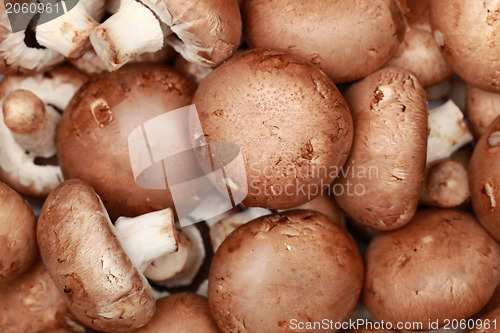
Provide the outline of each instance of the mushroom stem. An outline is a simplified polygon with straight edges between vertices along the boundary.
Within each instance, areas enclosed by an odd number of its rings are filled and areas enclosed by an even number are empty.
[[[469,189],[468,184],[467,171],[461,163],[450,159],[433,163],[428,169],[425,178],[424,184],[421,195],[420,201],[425,204],[436,207],[449,208],[456,207],[464,203],[469,197]]]
[[[109,71],[114,71],[118,69],[133,58],[140,54],[147,52],[154,52],[159,50],[163,47],[164,39],[164,32],[160,23],[150,9],[138,1],[132,0],[123,0],[118,11],[103,23],[90,32],[90,38],[91,43],[97,54],[106,65]]]
[[[146,277],[168,287],[176,287],[189,285],[197,274],[202,264],[205,257],[205,250],[201,234],[195,226],[188,226],[181,229],[176,230],[178,242],[178,251],[174,253],[164,256],[152,262],[147,268],[144,273]]]
[[[134,265],[140,272],[144,272],[149,265],[155,260],[177,251],[177,241],[175,233],[173,213],[171,207],[163,210],[149,213],[133,218],[121,217],[116,220],[115,225],[115,234]]]
[[[79,2],[73,9],[55,19],[36,27],[36,38],[39,44],[48,48],[56,51],[69,58],[77,58],[82,54],[89,42],[88,37],[91,30],[99,24],[87,13],[83,4]]]
[[[37,156],[48,158],[55,155],[56,151],[56,129],[60,119],[59,113],[52,106],[46,106],[36,95],[29,91],[25,90],[15,90],[8,94],[5,98],[2,105],[5,125],[9,128],[14,139],[25,150]]]
[[[430,131],[428,139],[427,160],[427,164],[437,160],[448,158],[456,151],[463,146],[471,142],[473,137],[465,120],[462,112],[453,101],[450,100],[442,105],[429,111],[429,127]]]

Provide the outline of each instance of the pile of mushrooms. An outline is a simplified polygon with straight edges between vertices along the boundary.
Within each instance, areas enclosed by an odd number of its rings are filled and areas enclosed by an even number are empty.
[[[275,0],[83,0],[38,4],[34,7],[17,1],[0,3],[0,333],[53,333],[196,332],[231,333],[296,332],[403,333],[409,332],[500,333],[500,82],[500,1],[447,0],[301,1]]]

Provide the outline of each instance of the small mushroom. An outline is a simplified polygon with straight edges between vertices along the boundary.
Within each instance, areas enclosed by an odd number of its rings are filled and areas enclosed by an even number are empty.
[[[202,265],[206,255],[202,237],[200,232],[195,226],[191,225],[176,230],[176,236],[178,247],[177,251],[155,260],[144,270],[144,276],[160,285],[168,287],[174,287],[187,286],[191,284],[198,273]]]
[[[31,266],[37,255],[37,249],[35,232],[36,226],[36,220],[33,211],[27,202],[17,193],[5,184],[0,182],[0,284],[8,282],[14,279],[24,272]]]
[[[55,51],[69,58],[78,58],[84,51],[90,47],[89,38],[90,31],[95,27],[99,25],[99,20],[101,20],[105,12],[105,0],[79,0],[73,8],[67,12],[45,23],[37,25],[35,29],[36,33],[36,39],[39,44],[47,48]]]
[[[210,313],[206,297],[201,296],[193,293],[177,293],[161,299],[157,301],[157,309],[155,315],[149,323],[141,329],[134,331],[134,333],[152,333],[168,331],[178,333],[192,333],[196,332],[211,333],[219,333],[220,331],[214,321]]]
[[[498,17],[498,3],[494,1],[468,1],[442,0],[431,0],[431,20],[434,37],[440,48],[443,55],[454,71],[468,83],[485,90],[500,92],[500,58],[498,57],[500,41],[500,21]]]
[[[227,237],[215,254],[209,275],[208,298],[211,313],[222,332],[290,332],[293,318],[300,322],[330,320],[334,322],[341,322],[347,319],[357,303],[363,279],[363,265],[360,253],[354,241],[344,228],[333,222],[327,217],[320,213],[304,210],[295,210],[261,217],[239,227]]]
[[[177,249],[173,223],[173,212],[169,209],[132,218],[120,218],[113,226],[99,197],[89,185],[80,180],[73,179],[65,182],[52,191],[42,209],[37,228],[37,238],[41,256],[58,290],[77,319],[88,327],[102,331],[129,332],[146,324],[153,316],[155,309],[155,300],[148,282],[141,273],[151,262]]]
[[[424,90],[414,75],[407,71],[395,68],[386,68],[378,71],[351,86],[344,94],[352,112],[354,123],[354,137],[353,146],[348,159],[332,188],[339,206],[356,221],[381,230],[391,230],[402,226],[410,221],[416,211],[424,174],[428,131],[428,113]]]
[[[95,76],[76,94],[64,112],[57,134],[57,146],[59,163],[65,178],[79,178],[90,184],[103,200],[112,219],[122,216],[135,216],[173,206],[173,200],[169,190],[145,189],[138,186],[134,178],[128,147],[128,137],[133,130],[147,121],[166,112],[189,105],[195,89],[194,84],[170,67],[154,64],[130,64],[119,71]],[[190,140],[186,132],[184,137],[178,136],[178,140]],[[164,184],[164,179],[158,179],[160,183]]]
[[[36,197],[44,197],[63,180],[61,170],[58,165],[41,165],[35,162],[38,157],[47,158],[55,155],[55,131],[60,119],[58,111],[64,110],[75,93],[86,81],[87,77],[69,66],[63,65],[46,72],[32,75],[14,76],[7,76],[0,82],[0,105],[3,109],[0,113],[0,179],[20,193],[24,195]],[[30,107],[35,105],[37,109]]]
[[[421,322],[424,330],[430,329],[430,323],[438,320],[440,326],[445,325],[445,320],[458,320],[465,319],[475,314],[487,304],[500,280],[500,246],[480,225],[472,215],[456,210],[429,210],[418,212],[409,224],[397,230],[378,234],[370,243],[365,253],[365,266],[366,272],[362,300],[370,312],[378,321],[391,322],[394,326],[399,322]]]
[[[442,55],[432,33],[430,21],[430,0],[407,0],[408,13],[406,14],[408,26],[403,42],[398,47],[394,55],[385,65],[385,67],[397,67],[406,69],[414,73],[424,87],[428,87],[443,81],[453,75],[453,71]]]
[[[495,93],[486,91],[468,84],[466,94],[466,110],[467,118],[470,124],[470,127],[476,139],[479,139],[486,129],[500,114],[500,93]]]
[[[500,116],[485,130],[475,147],[471,158],[468,172],[471,201],[476,215],[479,220],[495,239],[500,242],[500,210],[498,206],[500,203],[500,175],[498,166],[500,162]]]
[[[404,37],[406,27],[401,9],[402,4],[392,0],[380,0],[364,2],[340,1],[326,3],[322,0],[310,0],[306,2],[282,0],[247,0],[243,2],[242,8],[246,40],[251,48],[268,48],[286,51],[299,56],[318,65],[336,83],[347,82],[361,79],[383,66],[391,57]]]
[[[103,23],[92,31],[90,37],[92,45],[109,70],[116,70],[133,58],[141,53],[158,51],[163,47],[164,42],[171,46],[187,60],[209,67],[216,66],[228,58],[237,50],[241,37],[241,19],[238,4],[233,0],[187,0],[165,1],[143,0],[139,1],[129,0],[122,0],[118,11]]]
[[[0,284],[0,326],[2,333],[36,333],[45,329],[60,328],[64,328],[71,329],[71,332],[85,332],[84,328],[77,322],[59,293],[46,268],[40,259],[37,259],[30,268],[16,279],[8,283]]]
[[[352,119],[345,101],[333,82],[317,67],[286,52],[256,49],[242,52],[218,67],[201,82],[193,99],[198,111],[207,142],[230,142],[239,145],[245,162],[248,193],[242,204],[246,206],[274,209],[285,209],[299,206],[323,193],[337,175],[335,171],[344,164],[350,149],[352,140]]]

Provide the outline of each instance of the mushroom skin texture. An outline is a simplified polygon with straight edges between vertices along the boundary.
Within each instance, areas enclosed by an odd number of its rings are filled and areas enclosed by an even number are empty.
[[[198,111],[207,142],[231,142],[239,145],[245,162],[248,193],[242,205],[276,209],[284,209],[296,207],[323,193],[337,175],[336,171],[345,163],[352,143],[352,119],[344,99],[332,81],[314,65],[299,58],[280,51],[254,49],[240,53],[218,67],[201,82],[193,99]]]
[[[408,24],[408,29],[402,42],[398,47],[392,58],[385,64],[385,67],[397,67],[406,69],[414,73],[424,87],[428,87],[436,84],[452,76],[454,72],[444,58],[433,36],[430,21],[430,0],[407,0],[408,12],[406,15]]]
[[[351,86],[344,94],[352,112],[354,124],[354,135],[353,146],[348,159],[333,187],[336,200],[343,211],[360,223],[382,230],[390,230],[400,227],[409,222],[416,212],[425,169],[428,129],[428,113],[424,90],[414,75],[404,70],[395,68],[386,68],[378,71]]]
[[[357,303],[363,279],[363,265],[360,253],[354,241],[344,228],[333,222],[327,217],[319,213],[306,210],[297,210],[261,217],[239,227],[226,238],[215,254],[209,275],[208,296],[210,311],[222,332],[290,332],[290,319],[296,319],[300,322],[315,321],[326,319],[341,322],[348,318]]]
[[[275,1],[267,0],[248,0],[243,2],[242,10],[246,40],[251,48],[269,48],[281,50],[300,56],[318,65],[336,83],[348,82],[363,78],[383,66],[391,57],[404,37],[406,27],[403,14],[400,9],[400,4],[393,0],[359,1],[355,2],[311,0],[303,2],[284,0]]]
[[[147,280],[132,263],[113,231],[101,201],[91,187],[80,180],[73,179],[65,182],[51,192],[42,209],[37,228],[37,238],[41,256],[57,289],[76,318],[86,326],[100,331],[129,332],[146,324],[155,313],[155,300]]]
[[[440,48],[443,55],[454,71],[458,75],[467,82],[484,90],[500,92],[500,60],[498,56],[500,49],[500,21],[498,17],[499,6],[498,1],[449,0],[431,0],[431,21],[434,37]]]
[[[500,173],[498,167],[500,160],[500,116],[488,127],[475,146],[470,162],[468,172],[471,200],[476,216],[486,229],[496,240],[500,242],[500,206],[498,208],[500,195]]]
[[[157,309],[155,315],[147,325],[133,332],[136,333],[154,333],[158,332],[187,333],[199,332],[208,333],[221,333],[210,313],[208,305],[207,298],[190,292],[173,294],[158,300],[156,304]]]
[[[4,183],[0,182],[0,284],[8,282],[14,279],[24,272],[31,266],[37,255],[37,248],[35,232],[36,228],[36,220],[33,211],[27,202],[16,192]]]
[[[0,314],[0,326],[2,329],[2,333],[37,333],[45,329],[60,328],[70,328],[74,331],[79,332],[84,332],[84,328],[75,322],[74,318],[63,299],[60,295],[46,268],[41,260],[37,259],[31,267],[23,274],[11,282],[0,285]]]
[[[497,308],[497,309],[490,311],[480,318],[481,325],[469,331],[468,333],[499,333],[500,331],[500,324],[499,326],[500,318],[500,308]],[[489,324],[489,328],[486,328],[485,325],[487,323]]]
[[[467,118],[469,121],[471,129],[477,139],[479,139],[486,129],[500,114],[500,93],[495,93],[483,90],[468,84],[466,92],[466,100]]]
[[[77,92],[63,115],[57,134],[58,160],[65,178],[79,178],[90,184],[102,199],[112,219],[122,216],[130,217],[173,206],[170,190],[156,190],[140,188],[136,183],[133,175],[128,148],[128,137],[132,130],[148,120],[169,111],[189,105],[196,85],[172,68],[156,64],[131,64],[119,71],[95,76]]]
[[[429,322],[438,320],[443,325],[445,319],[465,319],[475,314],[487,304],[500,280],[500,245],[486,232],[472,215],[456,210],[420,210],[409,224],[397,230],[378,234],[370,243],[365,253],[365,266],[366,272],[362,298],[363,302],[372,315],[379,321],[392,322],[422,322],[424,330],[429,330]]]

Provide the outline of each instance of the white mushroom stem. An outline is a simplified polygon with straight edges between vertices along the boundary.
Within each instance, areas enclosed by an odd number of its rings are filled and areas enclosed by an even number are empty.
[[[119,217],[115,223],[115,233],[131,261],[140,272],[144,272],[149,265],[155,260],[177,251],[177,242],[175,234],[174,219],[172,209],[168,208],[166,209],[146,214],[133,218]]]
[[[177,230],[178,247],[178,251],[155,260],[147,268],[144,273],[146,277],[158,283],[167,287],[171,287],[186,286],[192,283],[200,268],[205,257],[205,250],[202,237],[200,233],[196,227],[191,225]]]
[[[456,151],[473,140],[472,134],[464,118],[462,111],[450,100],[442,105],[429,111],[429,127],[430,131],[428,139],[427,164],[437,160],[448,158]]]
[[[91,30],[99,24],[87,13],[83,4],[80,1],[74,8],[59,17],[36,27],[36,38],[39,44],[62,54],[66,57],[73,58],[80,56],[89,42],[88,38]]]
[[[118,11],[107,20],[90,32],[90,41],[97,54],[106,65],[108,70],[112,71],[116,70],[138,55],[147,52],[154,52],[159,50],[163,47],[164,41],[164,32],[160,23],[151,10],[139,2],[134,0],[123,0]]]
[[[219,247],[228,235],[234,230],[240,226],[248,222],[265,215],[271,214],[271,211],[267,209],[256,207],[251,207],[244,211],[236,213],[227,217],[223,218],[212,226],[211,226],[210,231],[210,235],[212,246],[215,253]]]
[[[15,90],[8,94],[3,101],[3,112],[5,125],[12,131],[12,135],[17,143],[28,152],[36,156],[47,158],[56,155],[56,130],[61,117],[57,111],[51,106],[46,106],[36,95],[29,91],[25,90]]]

